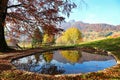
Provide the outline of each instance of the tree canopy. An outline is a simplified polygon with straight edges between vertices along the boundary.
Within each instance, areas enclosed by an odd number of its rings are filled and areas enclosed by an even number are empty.
[[[31,33],[34,31],[35,27],[36,26],[40,26],[44,33],[51,34],[55,34],[61,29],[57,27],[65,18],[59,14],[64,14],[68,16],[69,16],[72,9],[76,7],[76,4],[70,0],[0,0],[0,44],[1,42],[0,50],[4,50],[8,49],[7,45],[5,41],[4,28],[6,27],[7,32],[7,36],[14,36],[18,38],[23,34],[23,35],[25,34],[29,36],[30,37],[32,37]]]
[[[70,15],[71,9],[75,8],[76,7],[75,3],[74,3],[69,0],[15,0],[17,1],[13,0],[9,0],[7,10],[8,8],[7,12],[7,16],[6,19],[7,23],[13,24],[10,26],[11,25],[7,25],[7,29],[8,27],[9,31],[13,33],[12,35],[16,35],[19,36],[17,35],[21,33],[23,34],[27,34],[32,37],[31,32],[33,32],[35,28],[35,26],[40,26],[44,32],[45,33],[49,34],[53,34],[57,33],[60,29],[57,28],[57,25],[64,20],[64,17],[60,15],[62,13],[68,16]],[[16,33],[18,34],[15,34]]]
[[[62,36],[59,37],[56,41],[57,44],[76,44],[81,42],[82,40],[82,34],[78,28],[72,27],[70,28],[69,28],[64,32],[63,32]]]

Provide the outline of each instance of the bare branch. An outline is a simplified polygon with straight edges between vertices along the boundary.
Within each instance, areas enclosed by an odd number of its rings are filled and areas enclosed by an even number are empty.
[[[13,5],[6,7],[9,8],[20,7],[22,4],[16,4],[18,5]]]

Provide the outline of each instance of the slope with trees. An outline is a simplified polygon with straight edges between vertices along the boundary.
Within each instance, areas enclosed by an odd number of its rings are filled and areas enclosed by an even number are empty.
[[[120,26],[118,25],[113,25],[102,23],[100,23],[92,24],[79,21],[71,20],[72,21],[62,23],[61,26],[64,26],[62,27],[65,31],[66,30],[71,27],[73,26],[77,28],[82,32],[83,36],[83,41],[89,41],[103,39],[110,37],[110,38],[113,37],[111,38],[118,37],[119,37],[120,33]],[[107,34],[111,33],[110,34],[110,35]]]

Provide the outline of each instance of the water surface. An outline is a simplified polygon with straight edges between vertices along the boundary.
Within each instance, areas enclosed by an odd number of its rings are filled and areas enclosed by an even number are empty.
[[[116,60],[111,56],[109,54],[109,56],[94,54],[89,53],[85,52],[83,52],[75,50],[57,50],[59,51],[54,51],[42,53],[38,53],[34,55],[29,56],[15,60],[12,62],[17,69],[24,70],[28,71],[35,72],[43,74],[52,74],[50,75],[59,74],[72,74],[83,73],[94,72],[105,69],[106,68],[114,66],[116,64]]]

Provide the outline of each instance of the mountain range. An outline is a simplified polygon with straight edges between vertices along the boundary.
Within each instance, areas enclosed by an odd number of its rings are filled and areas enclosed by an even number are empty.
[[[89,31],[87,32],[92,31],[98,32],[105,31],[120,31],[120,25],[114,25],[103,23],[99,23],[93,24],[87,23],[80,21],[70,20],[72,21],[67,22],[63,22],[61,25],[64,30],[65,30],[71,27],[76,27],[77,28],[83,32],[86,31],[84,32]]]

